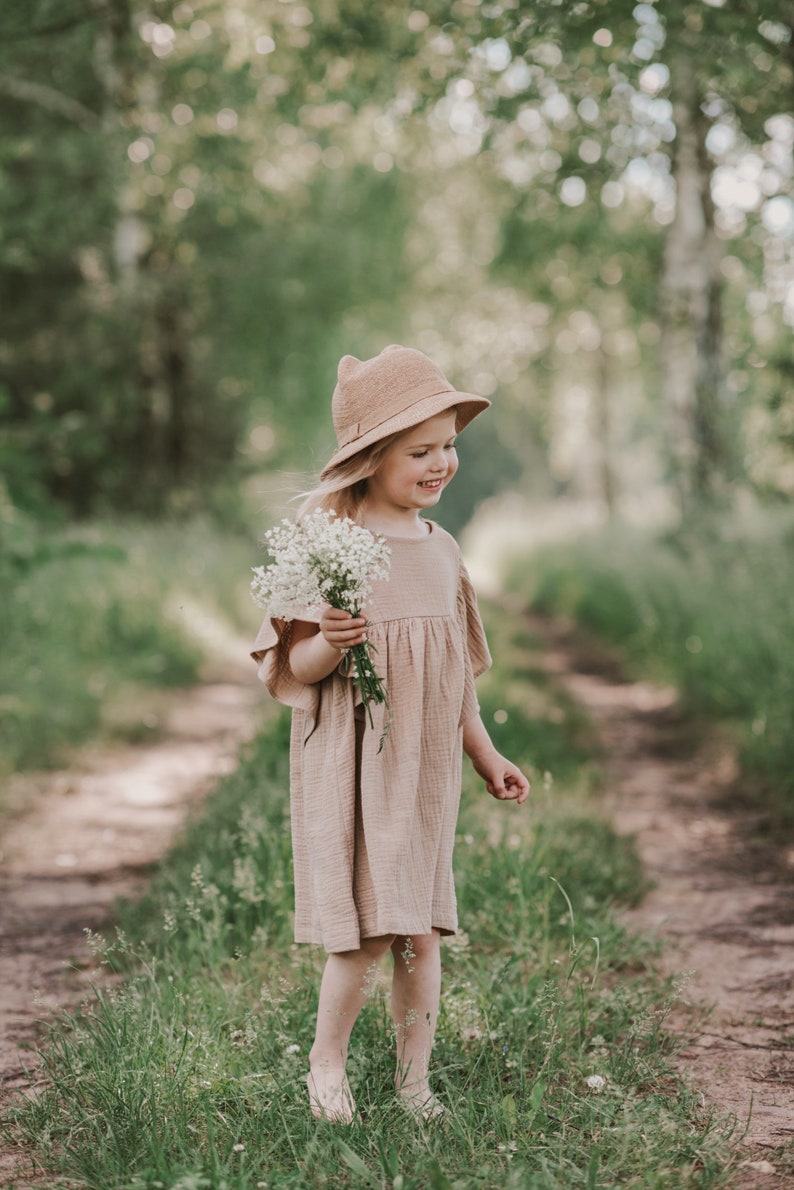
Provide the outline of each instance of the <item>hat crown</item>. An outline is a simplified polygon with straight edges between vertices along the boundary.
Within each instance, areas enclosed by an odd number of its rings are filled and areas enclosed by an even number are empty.
[[[438,366],[420,351],[394,344],[387,347],[377,356],[363,361],[349,355],[343,357],[338,366],[338,380],[332,400],[332,413],[334,426],[340,447],[402,412],[411,405],[426,397],[454,390]]]
[[[420,351],[393,344],[371,359],[362,361],[351,355],[344,356],[338,365],[338,381],[333,395],[332,412],[339,447],[319,476],[324,482],[338,466],[356,454],[395,434],[404,432],[432,417],[454,410],[456,432],[462,430],[475,417],[490,405],[489,399],[454,389],[437,365]]]

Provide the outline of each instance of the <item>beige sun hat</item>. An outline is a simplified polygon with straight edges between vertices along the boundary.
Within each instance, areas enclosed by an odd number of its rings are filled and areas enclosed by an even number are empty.
[[[406,430],[454,406],[456,410],[456,431],[460,431],[476,416],[491,405],[486,398],[455,390],[438,367],[422,351],[391,344],[375,357],[362,361],[351,355],[344,356],[339,363],[337,384],[332,398],[332,415],[339,447],[320,474],[323,480],[335,466],[391,434]]]

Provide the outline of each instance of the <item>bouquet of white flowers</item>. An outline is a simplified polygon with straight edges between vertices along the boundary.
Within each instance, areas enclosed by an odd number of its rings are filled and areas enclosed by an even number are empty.
[[[360,616],[362,605],[375,580],[388,578],[390,551],[385,539],[374,535],[348,518],[337,517],[334,512],[317,511],[294,523],[286,520],[265,534],[266,549],[274,560],[270,565],[254,567],[251,588],[253,600],[273,618],[288,620],[318,615],[324,605],[348,611],[354,617]],[[363,703],[372,727],[371,703],[389,705],[386,690],[374,667],[371,655],[372,645],[367,641],[352,647],[354,680],[360,689]]]

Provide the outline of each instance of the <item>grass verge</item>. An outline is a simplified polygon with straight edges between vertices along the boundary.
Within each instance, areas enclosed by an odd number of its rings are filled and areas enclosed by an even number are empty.
[[[745,531],[718,523],[663,539],[650,539],[622,526],[564,546],[544,549],[512,565],[507,584],[538,610],[565,614],[617,647],[634,671],[673,682],[680,691],[683,707],[689,714],[726,724],[739,745],[743,774],[742,791],[764,812],[773,826],[794,829],[794,582],[794,526],[790,517],[765,520]]]
[[[511,662],[481,681],[483,711],[501,747],[533,770],[535,788],[530,807],[503,806],[491,800],[468,770],[456,857],[461,922],[466,930],[444,946],[444,985],[432,1079],[451,1110],[441,1123],[418,1127],[399,1110],[392,1093],[393,1039],[383,971],[356,1026],[349,1071],[363,1126],[343,1127],[311,1120],[304,1085],[322,955],[292,943],[286,716],[266,729],[163,865],[144,901],[124,907],[115,939],[94,939],[97,956],[124,981],[107,981],[81,1013],[57,1021],[47,1052],[47,1086],[34,1101],[17,1107],[8,1125],[49,1177],[47,1184],[102,1190],[234,1190],[323,1187],[460,1188],[707,1188],[727,1185],[728,1137],[672,1074],[665,1017],[676,992],[651,974],[647,943],[626,933],[615,910],[641,896],[644,878],[628,842],[617,838],[592,806],[601,771],[587,724],[536,668],[536,652],[522,625],[493,616],[490,634],[496,655]]]
[[[234,540],[206,520],[161,525],[97,523],[70,526],[59,531],[27,521],[2,525],[2,556],[0,562],[0,630],[4,643],[0,672],[0,775],[25,768],[46,768],[62,762],[65,751],[113,721],[114,711],[123,700],[158,687],[179,686],[195,681],[205,653],[208,620],[228,625],[240,624],[243,614],[240,588],[255,557],[254,543]]]

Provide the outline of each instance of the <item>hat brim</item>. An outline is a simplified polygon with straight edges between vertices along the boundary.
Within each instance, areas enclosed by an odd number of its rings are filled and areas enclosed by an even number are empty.
[[[425,397],[338,449],[322,470],[320,480],[325,480],[335,468],[365,449],[393,434],[408,430],[428,419],[443,413],[446,409],[456,408],[456,432],[462,431],[476,416],[490,407],[491,402],[486,398],[455,390],[446,390],[440,393]]]

